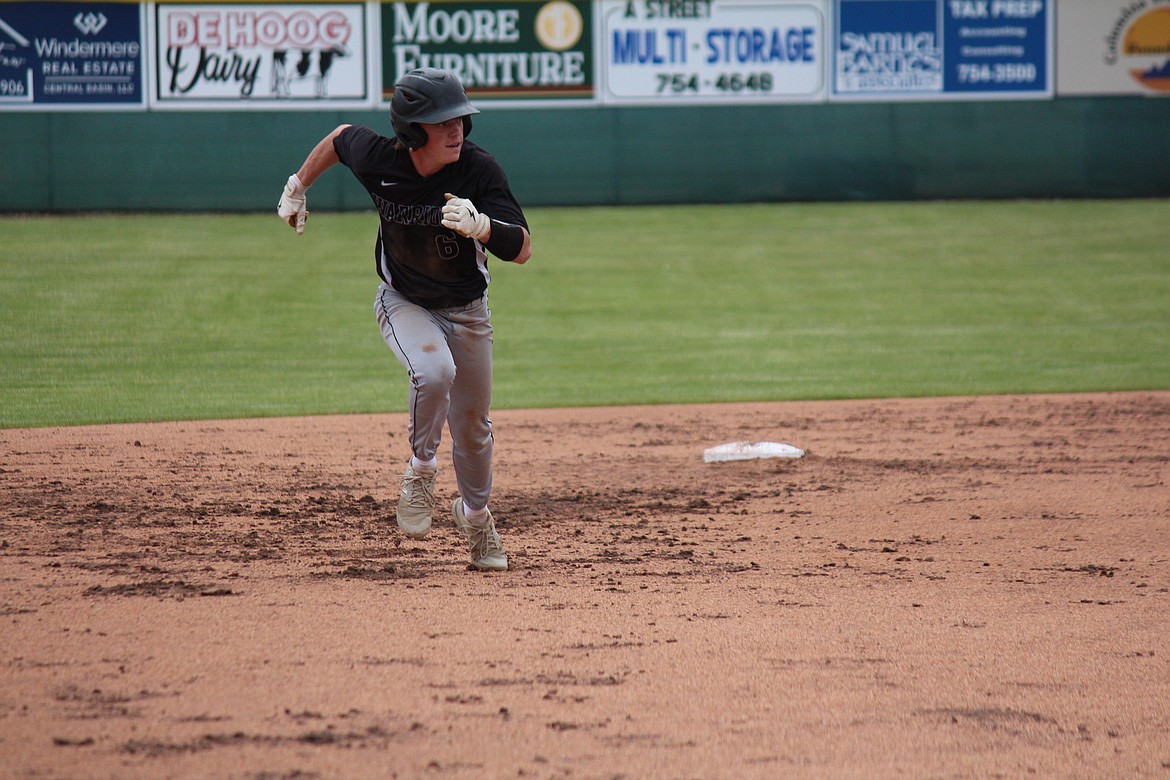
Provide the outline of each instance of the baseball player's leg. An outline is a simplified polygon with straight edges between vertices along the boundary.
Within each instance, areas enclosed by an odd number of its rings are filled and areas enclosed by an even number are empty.
[[[428,462],[435,458],[450,403],[451,388],[456,372],[454,360],[448,347],[446,335],[440,323],[431,312],[408,301],[384,283],[379,289],[375,304],[375,310],[383,338],[407,371],[411,382],[409,400],[409,434],[412,453],[419,461]]]
[[[384,340],[408,372],[410,379],[409,433],[412,456],[404,471],[396,513],[397,525],[406,536],[417,539],[425,537],[431,528],[435,502],[434,490],[437,476],[437,451],[449,404],[450,389],[455,373],[455,366],[446,342],[446,322],[433,316],[431,312],[407,301],[393,290],[383,284],[376,298],[375,310]]]
[[[489,416],[492,388],[492,329],[486,299],[466,309],[450,315],[453,327],[447,340],[457,369],[451,390],[447,424],[451,432],[453,460],[460,495],[471,509],[481,509],[488,505],[492,484],[493,435]]]
[[[488,505],[492,483],[493,436],[489,413],[492,379],[492,331],[486,301],[456,313],[449,313],[453,327],[449,333],[449,344],[458,369],[452,391],[448,422],[451,431],[453,458],[460,494],[452,503],[452,515],[456,527],[468,542],[471,566],[481,570],[502,571],[508,568],[508,560]]]

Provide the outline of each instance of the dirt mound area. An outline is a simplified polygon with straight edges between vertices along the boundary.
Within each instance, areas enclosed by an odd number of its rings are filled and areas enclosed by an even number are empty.
[[[474,572],[448,514],[455,483],[442,451],[435,529],[421,542],[402,537],[393,518],[406,442],[403,414],[0,431],[0,778],[644,778],[1170,776],[1170,392],[496,412],[496,486],[492,506],[512,567],[504,574]],[[704,463],[704,449],[733,441],[781,441],[807,450],[803,458]]]

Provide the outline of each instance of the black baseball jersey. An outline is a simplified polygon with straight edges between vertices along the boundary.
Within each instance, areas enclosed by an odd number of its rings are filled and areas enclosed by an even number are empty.
[[[382,279],[409,300],[427,308],[448,308],[462,306],[481,298],[488,285],[487,255],[478,241],[458,235],[440,223],[445,192],[471,200],[479,211],[496,220],[528,228],[522,211],[512,193],[502,167],[487,151],[465,140],[458,160],[425,179],[416,171],[407,149],[394,145],[391,139],[363,126],[349,126],[334,139],[334,148],[343,164],[347,165],[370,195],[381,219],[375,250],[376,270]]]

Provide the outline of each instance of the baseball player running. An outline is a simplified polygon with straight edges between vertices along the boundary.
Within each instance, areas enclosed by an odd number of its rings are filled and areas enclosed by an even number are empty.
[[[493,435],[489,413],[492,383],[492,330],[488,300],[488,251],[502,260],[523,264],[531,257],[531,238],[524,215],[511,191],[503,169],[489,153],[466,140],[478,110],[472,106],[458,77],[450,72],[429,68],[409,72],[397,82],[391,104],[392,139],[363,126],[341,125],[322,139],[286,183],[277,214],[301,235],[307,218],[306,191],[321,174],[339,162],[348,167],[372,198],[380,219],[373,255],[381,283],[373,306],[383,338],[409,375],[409,437],[412,454],[404,472],[396,517],[403,534],[420,540],[432,525],[438,449],[445,420],[450,431],[454,471],[459,493],[451,507],[455,525],[469,543],[471,565],[480,570],[505,570],[509,564],[488,505],[492,486]]]

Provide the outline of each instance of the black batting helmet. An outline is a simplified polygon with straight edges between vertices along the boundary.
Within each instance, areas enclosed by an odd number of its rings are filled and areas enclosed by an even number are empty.
[[[391,122],[397,138],[410,150],[417,150],[426,144],[428,136],[419,124],[439,124],[458,117],[463,117],[465,138],[470,132],[472,126],[470,116],[481,112],[471,105],[461,82],[454,73],[434,68],[415,69],[402,76],[396,84],[391,103]]]

